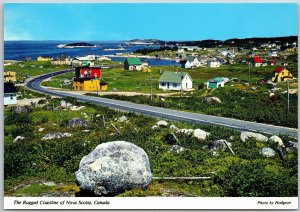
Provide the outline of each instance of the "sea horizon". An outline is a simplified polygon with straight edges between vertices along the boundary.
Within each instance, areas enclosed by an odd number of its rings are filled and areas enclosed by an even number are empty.
[[[127,42],[133,40],[156,40],[168,42],[178,42],[197,41],[214,40],[223,41],[235,39],[247,39],[266,38],[274,38],[293,37],[298,37],[298,35],[283,35],[281,36],[261,36],[245,37],[235,37],[224,39],[219,39],[211,38],[201,39],[177,40],[169,40],[154,38],[134,38],[126,40],[82,40],[78,39],[74,40],[62,40],[58,39],[52,40],[54,39],[48,40],[4,40],[4,42],[53,42],[57,41],[70,42],[79,42],[77,41],[84,42]]]

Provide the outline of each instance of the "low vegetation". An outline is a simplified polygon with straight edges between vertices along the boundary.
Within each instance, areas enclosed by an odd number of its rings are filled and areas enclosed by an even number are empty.
[[[182,97],[177,96],[160,98],[156,96],[151,101],[150,97],[140,96],[107,95],[104,97],[108,98],[133,102],[135,103],[174,109],[219,116],[227,117],[256,122],[273,124],[273,125],[297,128],[298,106],[297,102],[298,96],[297,94],[290,94],[290,102],[289,113],[287,113],[287,94],[277,92],[276,97],[272,98],[269,95],[267,86],[258,86],[254,92],[249,86],[245,86],[242,84],[236,83],[232,86],[228,86],[214,90],[209,90],[205,89],[194,93],[188,93]],[[210,103],[204,102],[205,97],[212,97],[210,96],[218,97],[221,101],[221,103]],[[97,96],[94,94],[87,94],[90,95]]]
[[[168,122],[180,128],[200,128],[211,133],[208,139],[201,141],[183,134],[177,134],[178,142],[175,143],[185,148],[183,152],[173,153],[169,151],[171,145],[165,141],[170,128],[161,128],[154,130],[150,129],[157,121],[156,119],[129,113],[125,114],[129,121],[120,123],[114,120],[124,114],[99,106],[85,104],[85,108],[79,111],[72,111],[68,109],[60,109],[60,99],[48,99],[48,102],[35,107],[27,114],[10,112],[9,108],[5,108],[4,174],[5,196],[77,196],[79,191],[74,181],[74,173],[78,168],[81,158],[89,153],[99,144],[110,141],[123,140],[134,143],[144,149],[148,155],[153,176],[161,177],[174,176],[211,176],[209,180],[152,180],[147,189],[137,189],[126,191],[118,196],[254,196],[297,196],[297,152],[284,152],[285,158],[281,158],[278,153],[272,158],[265,158],[259,152],[262,147],[270,146],[270,144],[249,140],[245,143],[241,142],[239,137],[240,133],[236,131],[218,126],[198,125],[190,125],[178,122]],[[235,155],[231,154],[229,150],[221,151],[211,151],[202,147],[208,143],[218,139],[225,139],[231,142]],[[70,137],[48,140],[40,140],[44,135],[51,132],[66,132],[74,134]],[[87,128],[80,127],[68,128],[67,124],[70,119],[75,117],[87,120],[89,124]],[[83,104],[69,98],[65,100],[79,106]],[[23,140],[12,142],[16,136],[25,136]],[[281,135],[285,144],[292,139]],[[112,127],[111,122],[119,129],[120,134]],[[102,115],[105,115],[106,127],[102,121]],[[38,130],[45,127],[43,131]],[[21,127],[22,129],[14,130]]]

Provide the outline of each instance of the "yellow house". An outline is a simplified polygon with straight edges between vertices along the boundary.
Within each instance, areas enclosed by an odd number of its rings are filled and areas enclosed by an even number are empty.
[[[16,72],[9,71],[5,71],[4,74],[4,81],[7,82],[16,82],[17,81],[17,77]]]
[[[48,57],[44,56],[39,56],[37,59],[37,61],[45,62],[46,61],[51,61],[53,58]]]
[[[273,82],[286,82],[288,80],[293,80],[293,76],[292,75],[286,68],[282,67],[277,67],[276,69],[275,67],[274,73],[275,71],[275,75],[272,79]]]
[[[73,86],[75,90],[82,91],[107,91],[107,87],[108,87],[106,82],[100,82],[100,79],[88,78],[76,78],[75,80],[74,78]]]

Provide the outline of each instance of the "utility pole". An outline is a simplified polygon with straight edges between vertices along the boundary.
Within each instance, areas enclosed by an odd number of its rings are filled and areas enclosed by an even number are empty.
[[[151,102],[153,100],[153,96],[152,87],[152,75],[150,72],[150,96]]]
[[[289,106],[290,102],[289,97],[289,80],[286,81],[287,85],[287,113],[289,113]]]
[[[248,66],[249,75],[248,78],[248,82],[250,85],[250,63],[249,61]]]
[[[182,71],[181,69],[180,81],[181,79],[180,84],[181,82],[180,93],[180,97],[184,96],[183,95],[182,81]]]
[[[96,85],[97,95],[98,97],[98,80],[96,80]]]

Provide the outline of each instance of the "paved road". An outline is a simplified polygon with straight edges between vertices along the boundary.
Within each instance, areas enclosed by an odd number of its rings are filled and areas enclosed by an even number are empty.
[[[76,94],[72,94],[61,91],[47,89],[40,86],[40,83],[44,80],[50,77],[64,73],[72,71],[73,70],[64,70],[48,74],[42,75],[28,81],[25,86],[33,90],[41,92],[46,94],[53,95],[61,97],[68,96],[77,98],[79,101],[86,102],[94,103],[100,105],[107,106],[114,109],[158,117],[165,119],[194,123],[205,124],[210,124],[219,125],[231,128],[238,130],[242,130],[255,132],[259,132],[271,135],[272,134],[286,134],[298,139],[298,129],[284,127],[258,123],[245,121],[234,119],[201,114],[189,112],[186,112],[156,107],[138,104],[122,101],[103,98],[97,97],[85,96]]]

